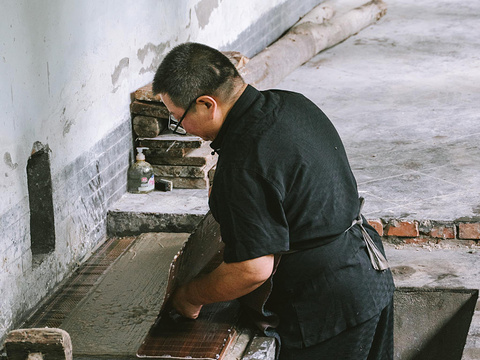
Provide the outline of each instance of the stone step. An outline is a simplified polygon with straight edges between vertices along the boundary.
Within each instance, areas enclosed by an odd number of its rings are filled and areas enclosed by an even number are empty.
[[[147,232],[192,232],[195,227],[208,211],[208,190],[204,189],[180,189],[176,188],[174,183],[174,189],[169,192],[154,191],[147,194],[133,194],[127,193],[109,209],[107,216],[107,231],[110,236],[124,236],[135,235]]]
[[[164,176],[178,177],[197,178],[201,178],[205,177],[210,169],[216,164],[217,158],[211,155],[208,157],[187,157],[182,159],[191,160],[192,162],[203,163],[202,165],[185,165],[187,164],[171,165],[167,164],[159,165],[150,163],[154,170],[155,176],[163,177]]]
[[[200,178],[177,177],[173,176],[162,176],[161,179],[171,181],[174,189],[208,189],[211,183],[207,173],[206,177]]]
[[[209,145],[208,141],[199,148],[191,150],[192,149],[171,149],[167,152],[163,149],[150,149],[146,151],[146,161],[153,165],[166,165],[189,166],[204,166],[217,161],[218,155],[212,155],[212,150]]]
[[[159,102],[152,102],[140,101],[136,100],[131,103],[130,108],[131,113],[137,115],[143,115],[167,119],[169,118],[169,114],[168,110],[164,104]]]
[[[147,147],[150,149],[162,149],[167,153],[173,149],[194,149],[199,148],[206,142],[199,137],[192,135],[180,135],[169,133],[165,133],[153,138],[139,138],[138,140],[139,146]]]

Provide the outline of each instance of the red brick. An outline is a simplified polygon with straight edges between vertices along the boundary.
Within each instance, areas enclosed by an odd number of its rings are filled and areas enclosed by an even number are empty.
[[[377,231],[380,236],[383,236],[384,233],[383,228],[383,224],[381,220],[377,219],[373,220],[368,220],[368,223]]]
[[[429,235],[434,238],[451,239],[455,239],[456,235],[456,231],[455,226],[446,226],[438,225],[431,228]]]
[[[459,238],[462,239],[480,239],[480,223],[460,223],[459,226]]]
[[[402,221],[392,220],[388,225],[386,231],[387,236],[410,237],[415,237],[419,236],[419,232],[418,223],[415,221]]]

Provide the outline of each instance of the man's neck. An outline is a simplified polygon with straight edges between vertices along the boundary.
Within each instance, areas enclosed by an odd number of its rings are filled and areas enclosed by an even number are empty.
[[[241,96],[249,84],[241,82],[243,83],[234,90],[236,90],[233,97],[232,97],[230,102],[227,104],[225,104],[224,111],[225,116],[224,117],[222,123],[224,122],[228,115],[230,111],[237,101]]]

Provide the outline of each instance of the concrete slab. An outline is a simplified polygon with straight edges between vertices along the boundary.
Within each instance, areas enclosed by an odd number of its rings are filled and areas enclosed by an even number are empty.
[[[385,248],[391,269],[394,275],[395,285],[398,287],[459,288],[474,289],[480,289],[480,249],[466,246],[452,246],[428,244],[429,245],[397,245],[389,243],[385,243]]]
[[[477,88],[480,83],[480,3],[470,0],[452,2],[444,0],[439,1],[389,0],[387,14],[379,22],[331,49],[322,52],[284,79],[277,87],[301,92],[318,104],[335,124],[344,142],[362,194],[366,199],[365,214],[368,218],[385,218],[450,221],[460,218],[480,219],[480,167],[478,160],[480,153],[480,93]],[[338,0],[334,4],[345,5],[353,2]]]
[[[480,248],[467,246],[436,244],[412,245],[385,243],[385,249],[394,277],[396,287],[416,288],[420,290],[425,289],[480,289]],[[462,360],[474,360],[480,358],[480,301],[477,301],[471,324],[469,329]],[[429,318],[446,316],[442,312],[436,315],[434,311],[438,311],[438,304],[448,300],[448,295],[442,299],[436,298],[431,301],[426,298],[414,304],[415,311],[411,312],[418,312],[418,318],[427,323]],[[396,346],[400,347],[396,354],[412,354],[406,338],[403,334]],[[405,314],[404,318],[405,322],[410,321],[412,315]],[[422,305],[424,309],[429,309],[429,314],[422,313]],[[425,331],[419,325],[418,331]],[[434,324],[429,322],[433,329]],[[405,357],[409,359],[416,357]],[[414,298],[408,301],[415,301]],[[415,308],[419,304],[418,308]]]
[[[204,189],[174,189],[168,192],[155,191],[145,194],[134,194],[126,193],[122,197],[108,212],[107,217],[107,231],[109,235],[116,236],[123,236],[132,235],[149,232],[192,232],[195,227],[208,211],[208,190]]]
[[[421,359],[426,360],[460,360],[464,351],[468,332],[478,295],[478,290],[456,289],[398,288],[394,295],[394,344],[395,350],[394,359],[403,360]]]

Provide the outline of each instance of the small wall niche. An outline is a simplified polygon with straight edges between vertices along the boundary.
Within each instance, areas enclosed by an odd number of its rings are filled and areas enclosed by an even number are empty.
[[[50,162],[50,150],[48,146],[36,141],[33,147],[32,153],[27,163],[27,175],[28,191],[30,210],[30,221],[31,247],[32,255],[40,255],[47,254],[54,251],[55,247],[55,238],[54,215],[52,192],[52,184]]]

